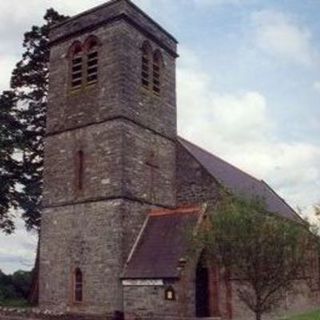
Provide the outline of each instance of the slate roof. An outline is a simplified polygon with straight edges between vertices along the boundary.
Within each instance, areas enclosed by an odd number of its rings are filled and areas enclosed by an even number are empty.
[[[166,210],[154,211],[150,213],[133,249],[123,275],[122,279],[155,279],[178,278],[179,274],[178,270],[179,260],[185,256],[190,239],[188,235],[193,231],[201,216],[202,209],[198,207],[190,207],[188,208],[180,208],[173,210]]]
[[[151,212],[148,216],[137,240],[133,247],[124,270],[122,279],[155,279],[178,278],[179,274],[178,267],[180,259],[184,257],[188,250],[189,240],[188,236],[194,229],[201,219],[204,213],[200,207],[190,207],[171,210],[165,209]],[[268,211],[300,223],[304,223],[303,219],[299,217],[295,211],[263,181],[259,180],[212,154],[206,151],[182,138],[178,138],[178,141],[184,148],[188,152],[205,168],[208,173],[231,192],[236,195],[249,198],[259,197],[265,200]]]
[[[178,138],[179,143],[209,172],[213,177],[235,195],[250,198],[257,197],[261,198],[266,202],[267,210],[270,212],[275,213],[281,216],[301,223],[303,220],[298,215],[280,196],[276,194],[268,184],[262,180],[258,180],[250,175],[237,168],[214,155],[208,152],[188,141],[182,138]]]

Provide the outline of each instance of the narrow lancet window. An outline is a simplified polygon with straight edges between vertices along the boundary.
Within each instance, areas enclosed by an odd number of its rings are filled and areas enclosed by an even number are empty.
[[[150,82],[150,62],[151,52],[151,48],[148,42],[145,42],[142,47],[142,55],[141,60],[142,58],[141,65],[141,83],[143,87],[148,88],[149,88]]]
[[[158,50],[154,53],[153,60],[153,92],[158,95],[160,95],[161,89],[161,79],[162,59],[161,54]]]
[[[81,270],[79,269],[81,268],[76,268],[74,274],[74,302],[79,303],[81,303],[83,300],[83,275]]]
[[[79,150],[77,153],[77,173],[76,171],[77,177],[77,188],[78,190],[82,190],[83,188],[84,168],[84,154],[82,150]]]
[[[77,89],[81,87],[82,86],[83,66],[83,62],[82,47],[80,42],[77,42],[72,45],[70,52],[71,54],[71,88],[73,89]]]
[[[96,37],[92,36],[90,37],[89,37],[86,43],[87,57],[87,84],[93,84],[97,82],[98,78],[98,41]]]

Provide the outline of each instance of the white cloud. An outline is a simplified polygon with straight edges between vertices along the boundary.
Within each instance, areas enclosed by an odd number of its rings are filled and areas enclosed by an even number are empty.
[[[246,5],[254,1],[252,0],[193,0],[194,4],[198,5],[213,6],[219,6],[234,5],[239,6]]]
[[[276,121],[268,113],[268,100],[261,92],[249,91],[236,94],[232,93],[221,93],[215,90],[214,81],[205,73],[198,70],[197,65],[193,63],[195,57],[191,54],[191,59],[185,59],[191,63],[186,63],[178,69],[178,109],[179,131],[184,137],[199,144],[219,156],[239,167],[258,178],[266,180],[272,186],[294,207],[299,206],[304,209],[308,209],[319,200],[320,163],[320,147],[306,142],[289,142],[280,140],[275,133],[277,128]],[[183,50],[183,56],[189,55],[189,51]]]
[[[11,72],[14,67],[17,60],[15,57],[4,55],[4,56],[0,54],[0,71],[1,69],[0,76],[0,92],[9,88],[10,80],[10,76]]]
[[[198,71],[198,64],[194,55],[187,50],[182,49],[182,55],[184,58],[184,65],[178,68],[178,96],[179,114],[178,118],[183,129],[192,132],[201,128],[210,132],[213,128],[218,132],[223,133],[223,139],[236,142],[255,141],[260,138],[268,136],[268,132],[272,128],[272,124],[267,114],[266,98],[260,93],[255,91],[244,92],[229,94],[223,94],[216,91],[214,87],[214,82],[208,74]]]
[[[288,61],[310,66],[315,63],[315,59],[317,55],[312,45],[312,34],[307,28],[296,23],[293,18],[281,12],[272,10],[262,10],[252,14],[252,20],[254,24],[255,30],[256,41],[259,48],[272,55],[286,60]]]
[[[313,89],[320,93],[320,81],[317,81],[313,83]]]
[[[16,219],[16,230],[14,234],[8,236],[0,233],[0,270],[6,273],[11,273],[17,270],[18,267],[24,270],[31,270],[34,264],[34,260],[36,251],[36,246],[37,240],[35,234],[25,231],[24,223],[20,220]]]

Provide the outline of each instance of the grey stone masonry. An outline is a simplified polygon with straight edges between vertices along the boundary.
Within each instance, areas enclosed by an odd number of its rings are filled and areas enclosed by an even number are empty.
[[[123,197],[172,208],[175,204],[175,143],[153,132],[124,119],[117,119],[87,127],[83,127],[76,130],[66,131],[46,138],[46,146],[43,203],[44,207],[48,207],[78,203],[86,201],[97,201]],[[84,155],[83,189],[79,190],[76,181],[77,170],[76,165],[76,153],[80,148]],[[148,164],[151,151],[154,155],[154,168]]]
[[[167,38],[166,34],[156,27],[153,32],[158,40],[146,37],[146,35],[123,19],[117,20],[101,26],[97,29],[93,30],[85,28],[92,17],[89,13],[52,30],[51,37],[55,38],[55,32],[68,34],[72,28],[70,24],[76,24],[84,32],[75,37],[68,38],[52,46],[50,61],[50,81],[47,131],[47,135],[105,121],[112,118],[124,117],[171,139],[176,139],[176,103],[175,80],[175,57],[160,45],[163,38]],[[68,50],[75,40],[84,41],[90,35],[96,35],[101,42],[99,49],[98,82],[95,86],[85,86],[81,90],[73,92],[69,91],[69,76],[68,69],[69,63]],[[160,50],[163,60],[162,84],[160,97],[141,87],[141,46],[145,40],[148,40],[153,50]],[[105,11],[120,9],[124,6],[133,9],[126,0],[114,1],[114,6],[106,6],[93,14],[105,17]],[[148,25],[152,22],[143,15],[138,17]],[[171,50],[176,51],[175,45],[172,44]]]
[[[57,312],[73,312],[106,313],[121,309],[121,291],[120,282],[116,276],[122,272],[122,234],[121,211],[121,200],[98,202],[48,209],[44,210],[42,223],[40,268],[41,272],[40,285],[40,305],[42,310],[46,309]],[[84,277],[83,298],[83,303],[77,305],[73,301],[73,270],[77,267],[81,268]]]
[[[123,290],[120,279],[127,257],[149,211],[153,208],[174,208],[176,204],[176,93],[175,74],[176,40],[128,0],[116,0],[74,17],[52,29],[50,35],[51,45],[47,124],[47,134],[45,143],[44,188],[40,249],[40,272],[39,285],[41,310],[77,314],[113,314],[115,310],[124,311]],[[83,45],[90,36],[98,38],[98,78],[96,83],[90,85],[86,80],[86,71],[83,72],[83,82],[77,89],[71,88],[72,58],[69,50],[76,41]],[[145,41],[149,42],[152,52],[161,52],[162,60],[160,94],[141,86],[142,63],[142,46]],[[74,302],[74,275],[77,268],[81,269],[83,277],[83,301],[79,303]],[[78,157],[80,150],[82,157],[81,166]],[[84,71],[86,67],[85,56],[82,64]]]
[[[138,29],[149,38],[158,40],[161,45],[167,47],[175,55],[177,40],[139,8],[130,0],[112,0],[90,10],[84,12],[66,21],[59,24],[52,28],[50,39],[51,39],[51,43],[59,42],[67,38],[73,38],[77,35],[83,33],[83,30],[87,29],[94,30],[105,24],[108,24],[114,21],[121,19],[127,20],[133,27]]]
[[[177,199],[178,205],[185,205],[206,203],[215,204],[223,193],[221,186],[185,148],[180,142],[177,142],[177,150],[176,155],[177,169],[176,173],[177,185]]]

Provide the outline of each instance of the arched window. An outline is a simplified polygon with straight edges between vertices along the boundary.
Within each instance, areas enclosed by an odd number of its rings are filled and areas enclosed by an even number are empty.
[[[74,274],[74,302],[79,303],[81,303],[83,300],[83,276],[82,272],[80,268],[76,268]]]
[[[94,36],[90,36],[86,41],[85,43],[85,47],[87,56],[87,78],[86,80],[88,85],[96,83],[98,79],[98,49],[99,43],[98,38]]]
[[[158,95],[160,95],[161,89],[161,84],[162,62],[162,58],[161,54],[159,50],[156,50],[153,56],[153,92]]]
[[[69,52],[70,64],[71,64],[70,69],[71,69],[70,76],[70,83],[71,89],[77,89],[81,87],[82,86],[83,66],[83,55],[81,43],[77,41],[73,43],[73,44],[70,48]]]
[[[151,68],[150,63],[151,65],[151,60],[152,50],[150,45],[148,42],[144,42],[141,51],[142,49],[141,66],[141,83],[143,87],[148,88],[149,88],[150,83],[151,79],[150,74]]]

